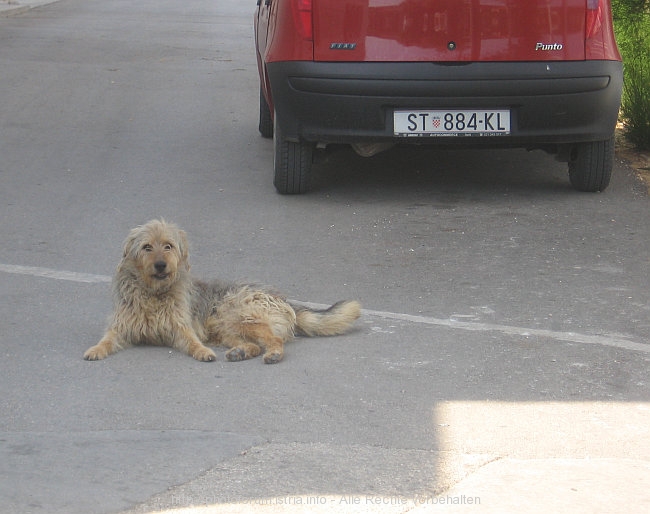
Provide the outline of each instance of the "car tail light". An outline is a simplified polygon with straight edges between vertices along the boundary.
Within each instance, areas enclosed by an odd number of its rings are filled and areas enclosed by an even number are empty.
[[[293,0],[294,21],[300,37],[306,40],[313,40],[312,15],[312,0]]]
[[[272,11],[269,21],[269,35],[264,60],[267,63],[283,61],[313,61],[313,0],[283,0],[279,1],[263,0],[273,4],[277,10]]]
[[[586,38],[588,39],[593,37],[598,34],[602,27],[603,5],[602,0],[587,0],[586,23]]]
[[[620,60],[621,58],[616,43],[613,30],[613,24],[611,14],[610,0],[586,0],[585,38],[585,55],[587,59]]]

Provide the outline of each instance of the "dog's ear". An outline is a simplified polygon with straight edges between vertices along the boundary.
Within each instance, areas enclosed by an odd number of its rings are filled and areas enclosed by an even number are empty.
[[[138,238],[140,231],[140,227],[132,229],[123,244],[123,259],[132,254],[134,247],[135,243]]]
[[[179,253],[180,253],[181,261],[185,266],[188,272],[190,268],[189,257],[189,246],[187,236],[185,231],[181,229],[177,229],[177,242]]]

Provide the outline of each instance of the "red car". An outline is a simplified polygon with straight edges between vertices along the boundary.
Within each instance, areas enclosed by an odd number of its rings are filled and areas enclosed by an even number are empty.
[[[314,148],[333,143],[349,143],[363,156],[394,143],[411,143],[466,147],[520,147],[546,150],[568,164],[569,180],[580,191],[603,191],[609,183],[613,164],[614,143],[613,135],[621,99],[622,65],[613,32],[610,0],[258,0],[254,23],[260,83],[260,133],[274,139],[274,185],[280,194],[302,193],[308,189]]]

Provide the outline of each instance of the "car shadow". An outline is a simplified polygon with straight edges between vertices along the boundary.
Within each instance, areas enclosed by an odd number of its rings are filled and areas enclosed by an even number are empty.
[[[540,151],[529,152],[521,149],[444,149],[421,146],[397,146],[371,157],[360,157],[348,145],[334,145],[317,153],[313,167],[312,194],[360,195],[372,192],[390,196],[439,194],[443,192],[479,197],[509,193],[537,196],[550,194],[579,194],[572,189],[568,180],[567,165],[556,161],[552,156]]]

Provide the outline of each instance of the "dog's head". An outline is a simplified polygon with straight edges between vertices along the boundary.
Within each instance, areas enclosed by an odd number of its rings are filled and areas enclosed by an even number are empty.
[[[122,266],[127,266],[137,273],[140,280],[144,286],[154,291],[167,289],[190,270],[187,238],[185,232],[172,223],[168,223],[163,220],[153,220],[141,226],[132,229],[124,243]]]

